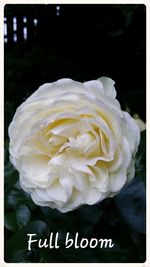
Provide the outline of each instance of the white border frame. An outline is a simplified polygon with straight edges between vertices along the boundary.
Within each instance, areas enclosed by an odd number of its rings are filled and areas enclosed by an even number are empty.
[[[148,73],[150,74],[150,53],[148,48],[150,47],[150,4],[149,0],[102,0],[73,0],[75,1],[67,0],[50,0],[45,1],[43,0],[0,0],[0,21],[1,19],[0,28],[0,75],[0,111],[0,177],[2,177],[0,192],[1,199],[0,204],[0,211],[1,217],[0,230],[1,234],[0,245],[0,266],[5,267],[10,266],[15,267],[19,264],[19,267],[28,267],[33,266],[44,267],[48,266],[63,267],[67,265],[70,267],[76,266],[80,266],[85,267],[88,265],[90,267],[96,266],[103,267],[150,267],[150,232],[148,226],[150,226],[150,207],[149,202],[150,198],[150,178],[148,181],[148,174],[150,174],[150,168],[148,162],[150,162],[150,158],[148,148],[150,148],[150,141],[148,137],[150,136],[150,123],[148,123],[150,116],[150,94],[148,90],[150,83],[150,79]],[[147,163],[147,170],[146,174],[147,186],[147,194],[146,199],[147,207],[146,211],[147,219],[147,229],[146,262],[144,263],[81,263],[21,263],[6,263],[4,260],[4,210],[3,211],[4,203],[4,168],[3,164],[4,160],[4,53],[3,30],[4,6],[7,4],[52,4],[57,4],[145,4],[146,8],[146,37],[147,35],[146,44],[147,51],[146,56],[146,65],[147,69],[146,74],[147,78],[146,79],[147,88],[146,93],[147,98],[146,100],[147,108],[146,106],[147,116]]]

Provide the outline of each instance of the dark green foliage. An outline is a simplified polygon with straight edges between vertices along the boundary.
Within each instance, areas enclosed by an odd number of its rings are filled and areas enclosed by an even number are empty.
[[[7,255],[7,261],[10,262],[25,262],[32,253],[27,249],[27,244],[28,238],[27,234],[37,233],[37,234],[39,238],[47,236],[49,232],[49,230],[47,226],[44,222],[40,221],[32,221],[32,222],[25,226],[21,229],[16,232],[9,240],[7,243],[6,247]]]
[[[143,131],[141,134],[141,141],[139,146],[137,155],[136,156],[136,175],[140,177],[146,185],[146,131]]]

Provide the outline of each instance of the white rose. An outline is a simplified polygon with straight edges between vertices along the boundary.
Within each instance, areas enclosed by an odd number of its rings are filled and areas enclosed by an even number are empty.
[[[22,187],[26,192],[30,193],[33,200],[37,205],[55,208],[62,212],[66,212],[74,209],[83,204],[91,205],[99,202],[108,197],[112,197],[120,191],[124,185],[134,177],[134,159],[140,140],[140,133],[139,128],[132,117],[128,113],[121,110],[119,102],[116,99],[116,91],[114,87],[114,81],[105,77],[83,83],[77,82],[70,79],[61,79],[56,82],[44,84],[34,93],[18,108],[14,117],[9,127],[10,147],[10,159],[12,163],[19,172],[20,176],[20,183]]]

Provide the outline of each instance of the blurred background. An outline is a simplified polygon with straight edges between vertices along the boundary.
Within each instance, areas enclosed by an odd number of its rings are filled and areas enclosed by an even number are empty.
[[[4,60],[5,118],[5,242],[6,248],[5,261],[10,262],[143,262],[145,258],[145,193],[142,182],[136,181],[122,195],[112,200],[106,200],[95,206],[82,208],[70,213],[63,215],[56,211],[35,206],[30,199],[21,189],[18,182],[18,174],[9,163],[8,144],[8,126],[11,121],[17,107],[43,83],[56,81],[61,78],[70,78],[82,82],[107,76],[114,80],[118,98],[123,110],[127,109],[132,115],[136,113],[145,121],[146,117],[146,6],[139,4],[83,4],[6,4],[4,10],[4,45],[5,55]],[[26,232],[34,228],[41,234],[48,227],[54,231],[60,229],[62,241],[66,231],[78,231],[87,236],[113,238],[116,243],[114,251],[89,252],[85,250],[79,251],[69,251],[67,255],[65,251],[51,253],[36,249],[30,253],[26,251],[26,246],[23,239]],[[139,173],[145,177],[145,169],[143,172],[143,165],[145,168],[145,152],[139,156],[138,167]],[[142,152],[146,144],[142,143]],[[136,195],[132,195],[136,190]],[[127,206],[123,206],[126,201]]]
[[[96,79],[102,76],[108,76],[115,80],[117,92],[117,97],[121,103],[124,110],[127,106],[133,113],[138,113],[143,120],[145,120],[146,72],[146,10],[144,5],[126,4],[119,5],[115,4],[109,5],[83,4],[85,5],[70,4],[56,5],[52,4],[32,5],[16,4],[18,5],[5,5],[4,30],[5,54],[5,111],[6,133],[7,136],[7,127],[18,105],[23,101],[42,84],[47,82],[51,82],[64,77],[71,78],[82,82],[87,80]]]

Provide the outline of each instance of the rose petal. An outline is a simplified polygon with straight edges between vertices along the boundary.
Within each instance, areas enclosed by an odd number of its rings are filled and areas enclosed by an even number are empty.
[[[116,96],[116,91],[114,86],[115,82],[111,79],[107,77],[102,77],[98,79],[103,85],[103,88],[106,95],[110,97],[115,98]]]

